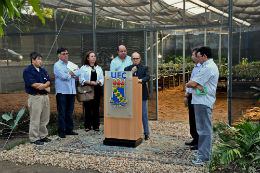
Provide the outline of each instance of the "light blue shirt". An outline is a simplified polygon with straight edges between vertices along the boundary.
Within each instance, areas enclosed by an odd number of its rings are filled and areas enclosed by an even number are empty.
[[[114,58],[111,62],[110,67],[110,71],[124,71],[124,68],[128,66],[132,65],[131,57],[130,56],[126,56],[125,60],[124,61],[123,63],[122,61],[118,56]]]
[[[197,95],[196,90],[197,89],[193,89],[192,92],[192,104],[200,104],[205,105],[213,109],[213,104],[215,103],[216,97],[216,91],[219,75],[218,67],[217,66],[214,62],[213,59],[210,59],[208,60],[202,64],[202,66],[198,73],[196,74],[192,81],[194,81],[201,85],[205,87],[207,87],[207,91],[208,93],[204,95]]]
[[[85,80],[86,81],[90,82],[91,76],[91,72],[92,68],[88,65],[85,65],[80,68],[81,75],[80,73],[79,81],[81,85],[84,85]],[[103,71],[101,67],[97,65],[97,66],[93,68],[96,70],[97,76],[97,80],[96,82],[100,81],[101,82],[100,86],[103,86],[104,82],[104,78]]]
[[[195,64],[191,74],[190,81],[192,81],[192,80],[199,71],[201,67],[202,67],[200,63],[196,63],[198,64]],[[192,93],[192,88],[186,88],[186,93]]]
[[[71,71],[63,61],[59,60],[54,64],[54,65],[55,85],[56,93],[67,94],[76,94],[75,82],[75,78],[72,78],[70,74],[67,73],[71,72]],[[76,70],[78,71],[73,71],[73,72],[75,76],[79,76],[80,74],[80,70]],[[69,61],[68,62],[69,64]]]

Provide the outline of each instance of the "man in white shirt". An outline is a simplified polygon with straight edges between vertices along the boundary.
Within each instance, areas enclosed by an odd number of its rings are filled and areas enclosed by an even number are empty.
[[[211,49],[208,47],[201,47],[197,52],[197,57],[199,61],[202,66],[200,70],[196,75],[186,86],[189,88],[193,88],[192,95],[192,103],[194,106],[195,113],[196,127],[199,137],[198,146],[198,150],[199,150],[197,159],[192,161],[195,165],[202,165],[206,162],[210,161],[211,152],[212,136],[212,113],[213,105],[216,99],[216,91],[219,75],[218,68],[211,57]]]
[[[132,65],[131,57],[127,55],[127,50],[125,46],[124,45],[120,45],[118,48],[117,53],[118,51],[118,56],[114,58],[111,62],[110,67],[110,71],[124,71],[124,68],[128,66]]]

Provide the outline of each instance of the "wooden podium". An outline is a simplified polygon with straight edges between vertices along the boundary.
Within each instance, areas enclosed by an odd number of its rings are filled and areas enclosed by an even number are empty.
[[[104,134],[105,140],[103,141],[104,145],[120,146],[135,147],[142,143],[142,85],[138,83],[138,77],[132,77],[132,72],[124,72],[124,74],[127,73],[123,87],[125,88],[125,92],[124,97],[127,103],[124,105],[114,105],[114,102],[111,101],[111,95],[113,95],[112,90],[116,88],[113,82],[117,81],[121,81],[120,78],[116,79],[111,77],[109,73],[112,73],[107,71],[104,84]]]

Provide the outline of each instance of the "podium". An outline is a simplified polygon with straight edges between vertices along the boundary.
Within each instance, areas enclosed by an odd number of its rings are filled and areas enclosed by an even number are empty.
[[[104,135],[105,139],[103,140],[104,145],[118,146],[135,147],[142,143],[142,85],[138,83],[138,77],[132,77],[132,72],[117,72],[105,71],[104,90]]]

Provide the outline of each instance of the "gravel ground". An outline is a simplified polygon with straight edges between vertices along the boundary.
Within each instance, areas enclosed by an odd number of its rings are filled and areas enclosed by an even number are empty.
[[[155,161],[151,161],[135,160],[127,158],[113,157],[108,157],[91,155],[75,154],[75,153],[40,150],[36,150],[35,145],[27,143],[26,144],[17,146],[13,149],[8,151],[5,150],[0,153],[0,161],[10,161],[27,165],[41,164],[55,166],[72,170],[83,170],[88,169],[95,170],[101,172],[202,172],[205,168],[198,166],[192,166],[173,164],[167,164]],[[176,123],[169,121],[150,121],[150,125],[151,133],[179,136],[189,136],[189,129],[187,123]],[[55,139],[58,137],[56,136],[52,136],[49,138]],[[82,134],[81,130],[78,131]]]

